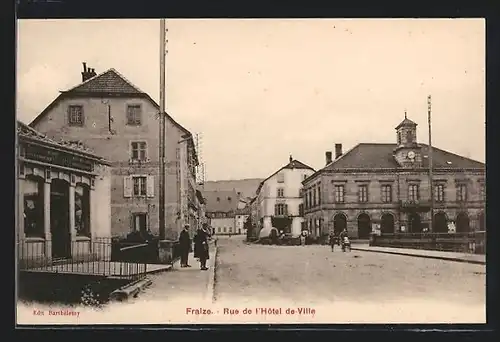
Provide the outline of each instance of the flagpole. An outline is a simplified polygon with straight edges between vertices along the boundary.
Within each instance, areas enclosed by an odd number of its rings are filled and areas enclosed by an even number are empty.
[[[165,108],[165,72],[166,38],[166,19],[160,19],[160,91],[159,136],[159,236],[160,240],[164,240],[166,227],[165,224],[165,181]]]
[[[434,206],[434,196],[433,173],[433,151],[432,142],[431,119],[431,95],[428,95],[427,99],[428,107],[428,125],[429,143],[428,152],[429,172],[429,176],[430,202],[430,212],[431,216],[430,223],[430,232],[433,232]]]

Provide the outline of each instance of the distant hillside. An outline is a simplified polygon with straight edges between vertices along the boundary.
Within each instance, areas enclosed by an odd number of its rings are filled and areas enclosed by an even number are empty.
[[[264,179],[243,179],[241,180],[230,180],[210,181],[206,181],[204,185],[204,191],[230,191],[234,189],[236,192],[240,192],[243,197],[254,197],[257,189],[260,183]]]

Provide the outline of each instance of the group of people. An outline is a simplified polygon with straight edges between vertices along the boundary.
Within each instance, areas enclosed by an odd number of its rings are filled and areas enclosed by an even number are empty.
[[[204,224],[203,227],[199,228],[196,233],[192,241],[189,232],[190,225],[185,223],[184,228],[180,234],[179,240],[179,244],[181,261],[181,268],[191,267],[188,262],[189,254],[192,250],[192,242],[194,243],[194,258],[199,259],[200,265],[200,270],[208,270],[206,263],[209,258],[209,240],[211,237],[211,233],[209,228],[207,224]]]
[[[334,247],[336,244],[340,246],[341,246],[343,252],[350,249],[350,243],[347,231],[347,229],[345,229],[337,235],[336,236],[334,232],[331,232],[329,239],[329,243],[331,247],[332,252],[334,251]]]

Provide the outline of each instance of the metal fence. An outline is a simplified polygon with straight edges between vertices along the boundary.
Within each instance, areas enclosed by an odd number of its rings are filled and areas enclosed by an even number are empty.
[[[18,241],[18,255],[19,269],[23,271],[42,272],[64,274],[94,275],[135,280],[145,277],[146,273],[146,263],[142,262],[135,262],[126,260],[126,256],[133,253],[140,254],[140,250],[145,248],[141,245],[119,251],[122,256],[121,260],[117,261],[112,259],[112,242],[110,238],[104,238],[84,239],[68,242],[64,244],[57,244],[49,240],[28,238]]]
[[[429,232],[425,233],[394,233],[390,234],[384,233],[381,235],[371,235],[370,245],[374,246],[387,247],[410,248],[433,250],[470,253],[479,254],[485,254],[486,250],[486,231],[476,231],[478,232],[458,233],[433,233]]]

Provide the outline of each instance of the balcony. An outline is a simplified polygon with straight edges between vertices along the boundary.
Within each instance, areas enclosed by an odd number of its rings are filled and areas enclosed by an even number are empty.
[[[403,212],[426,212],[430,211],[431,207],[430,201],[416,200],[417,201],[408,200],[406,201],[400,201],[400,210]]]

